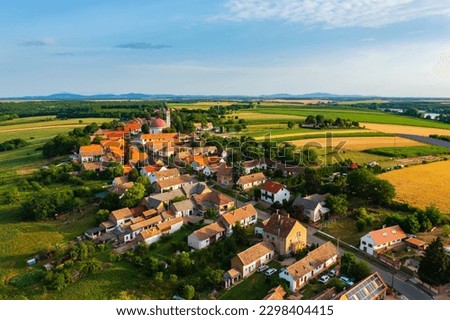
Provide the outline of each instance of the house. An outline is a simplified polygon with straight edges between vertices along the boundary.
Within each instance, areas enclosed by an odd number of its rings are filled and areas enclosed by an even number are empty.
[[[103,163],[99,161],[94,161],[96,162],[84,162],[83,161],[81,170],[84,171],[94,171],[99,172],[104,170],[104,168]]]
[[[79,158],[80,162],[92,162],[99,161],[104,154],[104,151],[102,146],[98,144],[91,144],[93,145],[84,146],[80,146],[79,153]]]
[[[170,211],[177,217],[184,217],[189,216],[194,214],[196,207],[195,203],[190,199],[185,200],[177,202],[171,204],[170,207]]]
[[[402,240],[407,238],[407,236],[401,228],[397,225],[389,227],[369,232],[360,239],[360,250],[372,255],[379,252],[379,251],[383,251],[401,242]]]
[[[245,191],[251,189],[255,187],[263,184],[266,180],[265,176],[262,172],[258,172],[260,173],[257,173],[241,176],[236,183],[241,189]]]
[[[155,190],[157,192],[164,193],[162,192],[171,191],[177,189],[179,189],[186,185],[193,184],[196,180],[191,175],[187,174],[184,175],[175,177],[168,179],[160,180],[156,183]]]
[[[275,169],[275,170],[280,171],[282,172],[284,177],[294,177],[305,172],[305,167],[301,167],[296,165],[289,164],[278,162],[277,163]]]
[[[158,150],[158,156],[164,158],[169,158],[175,154],[175,148],[170,144],[163,146],[162,148]]]
[[[131,212],[129,208],[123,208],[121,209],[112,211],[109,216],[109,221],[114,222],[115,226],[119,226],[124,223],[131,220],[133,217],[134,219],[134,214]]]
[[[190,199],[193,195],[206,193],[211,192],[211,189],[203,182],[200,182],[191,184],[183,185],[181,188],[181,189],[187,198]]]
[[[283,300],[287,293],[281,285],[278,285],[278,286],[269,290],[267,295],[262,299],[264,300]]]
[[[129,222],[122,225],[115,231],[118,236],[120,241],[124,243],[131,241],[139,234],[143,231],[148,229],[153,228],[164,221],[164,218],[160,215],[155,216],[149,219],[145,219],[142,217],[138,217],[133,219]]]
[[[208,164],[208,158],[202,155],[195,155],[193,156],[188,158],[188,162],[192,168],[194,170],[198,172],[204,169],[206,167],[204,166]]]
[[[294,200],[293,204],[293,208],[298,208],[302,213],[304,215],[309,218],[309,221],[316,222],[324,218],[326,213],[330,212],[330,209],[325,207],[325,200],[328,195],[312,194],[314,195],[307,196],[302,198],[298,197]]]
[[[217,172],[217,182],[223,186],[229,186],[233,184],[233,171],[232,167],[229,167],[224,163],[220,165]]]
[[[158,166],[154,165],[146,165],[148,166],[143,166],[140,171],[140,174],[145,176],[150,179],[151,174],[154,172],[162,171],[167,170],[167,168],[163,166],[163,167]]]
[[[210,177],[213,175],[218,173],[220,166],[221,168],[222,162],[218,162],[220,163],[211,163],[207,165],[205,165],[204,170],[203,168],[202,172],[205,176]]]
[[[166,207],[170,207],[169,206],[171,202],[174,198],[180,198],[185,196],[185,195],[182,190],[178,189],[168,192],[157,194],[152,194],[149,196],[145,198],[145,204],[148,209],[151,209],[162,210]]]
[[[203,227],[195,231],[188,236],[188,245],[193,248],[197,250],[203,249],[216,242],[222,237],[224,236],[225,230],[219,223],[216,222],[209,225]]]
[[[150,174],[149,179],[152,184],[156,182],[164,180],[169,179],[176,177],[178,177],[181,175],[178,169],[179,168],[171,168],[171,169],[155,171]]]
[[[244,161],[242,162],[242,166],[246,175],[250,174],[252,170],[261,168],[260,167],[260,160],[258,159],[254,159],[256,160]]]
[[[247,277],[255,271],[260,265],[265,264],[271,261],[275,254],[273,245],[269,242],[264,241],[258,243],[247,249],[237,254],[231,261],[231,267],[239,270],[243,278]]]
[[[339,300],[381,300],[385,298],[388,287],[378,272],[375,272],[359,282],[353,287],[349,290],[345,292],[340,296]]]
[[[206,193],[195,195],[192,197],[194,201],[197,205],[199,211],[204,214],[208,209],[212,209],[221,215],[225,212],[230,210],[234,205],[234,199],[224,194],[214,190],[213,191]]]
[[[141,143],[144,145],[152,145],[155,143],[160,143],[158,144],[165,143],[177,143],[179,140],[179,134],[177,133],[151,133],[149,134],[141,134]]]
[[[226,229],[227,236],[231,235],[233,227],[238,223],[243,227],[246,227],[257,222],[257,215],[258,215],[257,211],[251,203],[242,207],[223,214],[223,215],[219,217],[219,220]]]
[[[115,187],[116,187],[125,183],[129,182],[128,176],[122,176],[120,177],[116,177],[113,179],[112,186]]]
[[[110,191],[119,195],[119,198],[122,198],[125,192],[129,189],[134,186],[134,182],[126,182],[112,187],[110,190]]]
[[[84,234],[85,236],[86,237],[90,239],[95,239],[100,236],[104,231],[105,233],[105,228],[104,228],[100,226],[98,227],[96,227],[86,230]]]
[[[264,232],[264,228],[269,220],[270,219],[268,219],[261,221],[257,221],[254,231],[255,235],[260,235],[262,237]]]
[[[163,222],[155,226],[163,234],[171,234],[179,230],[183,225],[183,218],[181,217],[175,217],[177,218],[170,219]]]
[[[148,229],[141,232],[136,238],[137,242],[140,243],[145,243],[148,245],[149,245],[160,240],[162,233],[156,228],[151,228],[153,229]]]
[[[302,259],[292,264],[279,274],[279,277],[286,280],[289,284],[289,289],[293,292],[304,286],[310,279],[315,277],[329,268],[337,262],[338,256],[338,250],[331,242],[327,242],[310,252]]]
[[[307,238],[307,230],[301,223],[287,215],[274,214],[265,225],[263,231],[263,240],[271,242],[274,246],[276,252],[281,255],[286,255],[291,253],[295,253],[306,246]]]
[[[285,201],[289,201],[290,195],[290,191],[286,189],[286,186],[274,181],[266,181],[263,185],[261,189],[261,200],[262,200],[270,204],[273,204],[277,202],[281,204]]]

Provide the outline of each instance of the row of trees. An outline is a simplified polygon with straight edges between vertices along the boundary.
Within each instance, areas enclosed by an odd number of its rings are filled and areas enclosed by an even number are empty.
[[[12,150],[21,148],[26,146],[29,145],[25,140],[21,139],[14,139],[10,140],[0,143],[0,152]]]
[[[338,117],[334,119],[326,119],[325,116],[319,114],[319,115],[314,116],[312,115],[308,115],[305,120],[305,124],[310,125],[321,128],[324,127],[335,127],[342,128],[359,127],[359,122],[350,120],[351,119],[343,119],[339,117]],[[301,123],[299,125],[301,128]]]

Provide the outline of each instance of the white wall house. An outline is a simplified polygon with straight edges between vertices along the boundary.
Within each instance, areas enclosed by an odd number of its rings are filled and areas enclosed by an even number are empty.
[[[273,259],[274,255],[274,249],[272,245],[268,242],[263,241],[237,254],[231,261],[231,267],[234,268],[240,272],[243,278],[247,277],[257,270],[258,267],[269,262]]]
[[[279,277],[286,280],[289,284],[289,289],[293,292],[301,288],[312,278],[317,276],[321,273],[329,268],[337,262],[338,256],[338,252],[335,246],[331,242],[327,242],[314,250],[308,253],[307,256],[291,265],[278,275]]]
[[[290,195],[290,191],[285,188],[287,187],[277,182],[271,181],[266,181],[262,187],[261,190],[261,200],[262,200],[270,204],[274,204],[274,203],[278,202],[282,204],[284,200],[289,201]]]
[[[195,231],[188,236],[188,245],[192,248],[198,250],[205,248],[214,243],[218,241],[224,236],[225,230],[219,223],[216,222],[201,228]]]
[[[360,250],[361,250],[371,255],[373,255],[378,252],[389,248],[395,245],[400,243],[404,239],[408,237],[401,228],[397,225],[389,227],[373,231],[372,231],[360,238]]]

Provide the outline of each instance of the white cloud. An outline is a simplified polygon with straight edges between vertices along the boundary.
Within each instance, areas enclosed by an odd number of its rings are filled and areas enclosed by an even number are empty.
[[[284,20],[289,22],[310,25],[321,25],[327,28],[333,28],[357,26],[366,27],[376,27],[425,17],[438,16],[450,17],[450,0],[436,1],[432,0],[313,0],[229,0],[225,5],[227,11],[218,18],[233,20]]]

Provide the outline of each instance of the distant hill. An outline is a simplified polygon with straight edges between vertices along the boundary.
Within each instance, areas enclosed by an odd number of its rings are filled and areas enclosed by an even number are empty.
[[[272,99],[323,99],[339,101],[346,100],[357,100],[380,99],[410,100],[425,99],[428,98],[404,98],[356,95],[342,95],[318,92],[316,93],[300,94],[296,95],[294,94],[280,93],[268,95],[260,95],[256,96],[244,95],[185,95],[163,94],[149,94],[137,93],[115,94],[84,95],[69,93],[58,93],[45,96],[30,96],[18,97],[0,98],[0,100],[173,100],[185,100],[189,101],[198,100],[231,100]],[[433,98],[433,100],[440,100],[442,99]]]

